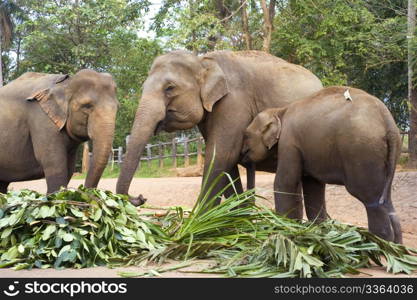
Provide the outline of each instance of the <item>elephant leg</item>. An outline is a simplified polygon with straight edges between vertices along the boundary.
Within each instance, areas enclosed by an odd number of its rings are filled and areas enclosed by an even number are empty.
[[[308,177],[303,177],[302,181],[304,201],[304,204],[308,220],[313,221],[321,222],[327,219],[328,215],[326,211],[325,198],[325,184],[320,182],[315,179],[311,177],[307,176]]]
[[[256,168],[254,163],[250,163],[249,166],[246,167],[247,177],[247,190],[250,190],[255,188],[255,182]]]
[[[391,186],[389,186],[389,192],[385,196],[383,192],[386,184],[385,165],[381,163],[379,164],[375,163],[367,168],[372,171],[364,170],[361,164],[352,164],[348,170],[346,178],[345,186],[349,193],[361,201],[364,205],[367,211],[368,227],[369,231],[388,241],[401,241],[401,228],[392,205],[390,192]],[[381,193],[384,198],[380,204],[381,197]]]
[[[380,197],[379,193],[372,193],[365,195],[360,194],[358,198],[365,205],[367,213],[368,223],[368,227],[369,231],[384,239],[389,241],[393,241],[397,243],[402,243],[402,235],[400,222],[395,212],[391,199],[391,191],[389,190],[387,194],[387,198],[384,200],[383,204],[379,204]]]
[[[382,205],[375,207],[366,207],[367,214],[368,220],[368,227],[369,231],[382,238],[388,241],[394,241],[395,235],[394,237],[394,232],[392,227],[390,217],[388,211],[384,205]]]
[[[244,193],[243,192],[243,187],[240,176],[239,171],[238,165],[234,166],[229,173],[230,177],[231,175],[232,180],[235,180],[233,185],[226,189],[224,196],[227,198],[235,194],[235,193],[240,194]],[[241,205],[243,207],[247,206],[249,204],[254,204],[256,198],[252,197],[250,199]]]
[[[76,163],[76,155],[77,149],[75,149],[69,153],[68,156],[68,173],[67,186],[75,171]]]
[[[238,191],[242,192],[243,188],[241,183],[237,165],[241,147],[237,147],[235,141],[231,140],[218,142],[209,138],[207,142],[205,160],[204,169],[203,184],[206,180],[206,184],[202,187],[200,200],[205,198],[209,201],[215,197],[214,205],[220,204],[221,198],[221,192],[229,182],[229,178],[226,176],[221,176],[216,185],[211,188],[213,183],[223,172],[231,172],[233,177],[234,175],[239,178],[235,185]],[[230,195],[234,188],[230,188],[228,194]],[[209,193],[209,195],[205,194]]]
[[[209,174],[208,169],[205,165],[210,162],[205,162],[203,181],[203,184],[207,177],[206,185],[202,186],[201,195],[199,199],[205,198],[207,201],[211,201],[215,196],[214,205],[219,205],[221,201],[222,194],[219,194],[230,182],[228,177],[224,175],[220,177],[215,186],[211,186],[215,181],[215,179],[219,177],[222,173],[227,171],[222,169],[221,163],[215,161],[213,168]],[[234,192],[233,187],[229,187],[223,192],[226,197],[231,196]],[[240,189],[243,189],[241,183],[240,184]],[[209,193],[209,195],[206,194]]]
[[[6,194],[7,193],[7,189],[10,183],[8,182],[0,182],[0,193]]]
[[[394,242],[397,243],[402,244],[403,242],[401,226],[400,221],[398,217],[395,212],[395,210],[392,204],[391,195],[391,188],[389,188],[387,195],[387,199],[384,205],[387,208],[389,217],[391,222],[391,224],[394,234]]]
[[[229,171],[231,172],[228,172],[231,178],[234,182],[233,185],[229,186],[224,193],[224,196],[227,198],[235,194],[236,193],[240,194],[243,193],[243,187],[240,176],[239,170],[237,165],[236,165]]]
[[[247,176],[247,191],[256,189],[255,188],[255,176],[256,170],[255,163],[250,163],[248,167],[246,168]],[[255,194],[253,194],[251,198],[248,200],[247,204],[251,204],[254,205],[256,201]]]
[[[278,165],[278,169],[274,184],[275,208],[277,213],[295,219],[302,219],[303,215],[303,208],[301,188],[302,166],[300,157],[296,149],[283,151],[279,159]]]
[[[47,145],[41,145],[34,140],[34,148],[35,156],[42,168],[44,172],[45,177],[47,184],[47,193],[49,194],[58,191],[62,187],[66,187],[68,183],[68,159],[65,147],[61,144],[53,143],[52,142]]]

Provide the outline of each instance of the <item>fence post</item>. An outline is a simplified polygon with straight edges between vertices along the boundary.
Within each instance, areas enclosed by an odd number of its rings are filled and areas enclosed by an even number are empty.
[[[111,170],[113,171],[114,167],[114,149],[112,149],[110,154],[109,161],[109,162],[111,166]]]
[[[163,153],[164,154],[162,142],[161,141],[158,145],[159,151],[159,168],[163,168],[163,155],[164,157]]]
[[[149,144],[146,145],[147,152],[147,156],[148,168],[152,167],[151,166],[151,160],[152,156],[151,151],[151,145]]]
[[[177,148],[176,139],[174,139],[176,138],[172,139],[172,154],[173,164],[173,168],[177,168]]]
[[[118,147],[118,164],[121,164],[123,159],[123,147]]]
[[[189,165],[189,156],[188,143],[188,139],[187,137],[184,141],[184,167],[188,167]]]
[[[89,166],[89,147],[88,142],[85,142],[83,145],[82,165],[82,173],[87,173]]]
[[[199,137],[197,141],[197,166],[200,167],[201,167],[203,163],[202,148],[202,137]]]

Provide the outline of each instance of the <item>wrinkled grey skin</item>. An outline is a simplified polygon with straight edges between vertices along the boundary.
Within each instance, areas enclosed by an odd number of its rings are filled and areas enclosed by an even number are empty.
[[[401,148],[401,143],[399,131],[389,111],[381,101],[359,89],[349,88],[352,101],[346,100],[344,93],[348,87],[329,87],[307,98],[282,108],[270,109],[261,112],[247,128],[242,152],[246,161],[260,162],[267,158],[271,166],[276,168],[276,176],[274,185],[276,209],[278,213],[301,219],[303,214],[301,201],[295,196],[298,186],[302,182],[306,212],[309,219],[321,221],[327,218],[325,203],[325,184],[345,185],[348,192],[358,199],[366,206],[369,230],[384,239],[398,243],[402,243],[402,235],[399,221],[395,213],[391,199],[391,186]]]
[[[26,73],[0,89],[0,192],[5,193],[10,182],[14,182],[46,178],[48,194],[56,191],[61,187],[66,187],[74,171],[76,150],[80,143],[91,139],[93,144],[93,155],[85,183],[86,187],[96,187],[108,160],[111,151],[114,133],[115,121],[118,104],[115,92],[116,86],[110,74],[97,72],[90,70],[81,70],[73,76],[37,73]]]
[[[239,178],[235,185],[238,192],[243,191],[237,166],[240,156],[244,130],[258,113],[266,108],[282,106],[321,89],[322,85],[318,78],[306,69],[265,53],[254,51],[237,52],[223,51],[213,52],[201,57],[182,51],[174,51],[158,57],[154,62],[143,87],[143,94],[136,115],[126,156],[117,184],[117,193],[127,194],[133,176],[144,148],[150,137],[159,130],[172,131],[192,128],[197,124],[206,142],[206,147],[204,177],[209,176],[207,187],[221,172],[228,172],[234,178]],[[212,192],[212,196],[217,193],[228,183],[227,178],[223,178]],[[208,168],[215,154],[215,158],[211,174],[207,174]],[[229,188],[224,195],[230,195],[234,190]]]

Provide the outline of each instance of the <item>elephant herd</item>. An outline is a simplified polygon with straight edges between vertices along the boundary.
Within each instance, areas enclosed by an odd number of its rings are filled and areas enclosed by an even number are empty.
[[[347,87],[323,87],[319,79],[307,69],[266,53],[257,51],[218,51],[199,56],[183,51],[173,51],[156,58],[143,85],[143,90],[131,132],[131,136],[116,187],[116,193],[127,194],[142,153],[149,139],[161,130],[170,132],[198,127],[206,142],[204,178],[211,182],[225,171],[236,179],[235,186],[225,189],[228,183],[224,175],[213,190],[201,190],[215,196],[224,189],[224,197],[243,190],[238,169],[238,163],[248,168],[248,188],[254,187],[254,169],[276,173],[274,188],[276,212],[292,218],[302,218],[304,205],[308,219],[320,222],[328,217],[324,198],[325,184],[345,185],[346,189],[363,203],[367,211],[369,230],[385,239],[401,243],[401,229],[391,201],[391,186],[400,149],[399,131],[390,113],[381,101],[361,90]],[[48,193],[56,192],[60,187],[66,187],[74,171],[76,150],[81,143],[91,139],[93,146],[93,154],[85,183],[86,187],[96,187],[105,168],[112,146],[118,102],[116,96],[116,85],[110,74],[81,69],[74,76],[26,73],[0,89],[0,192],[5,193],[10,182],[47,178]],[[131,198],[133,202],[140,202],[138,198]]]

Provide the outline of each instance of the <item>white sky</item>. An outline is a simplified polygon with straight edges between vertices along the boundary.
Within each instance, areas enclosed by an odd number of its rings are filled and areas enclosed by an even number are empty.
[[[138,33],[138,36],[142,38],[155,38],[155,34],[154,32],[149,30],[150,27],[152,23],[152,19],[157,13],[161,6],[162,5],[161,0],[150,0],[151,4],[149,8],[149,12],[146,14],[144,22],[145,27],[142,31],[141,29]]]

